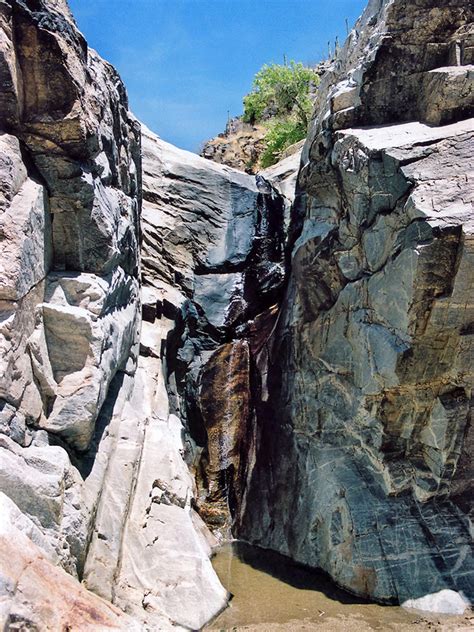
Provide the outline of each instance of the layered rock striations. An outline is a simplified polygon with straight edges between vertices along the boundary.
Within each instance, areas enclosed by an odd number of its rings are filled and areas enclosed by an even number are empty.
[[[473,562],[469,510],[472,505],[471,435],[473,280],[473,208],[474,90],[472,58],[473,10],[461,2],[447,2],[435,7],[428,0],[409,4],[397,2],[371,2],[332,68],[322,80],[312,124],[304,150],[290,229],[291,271],[274,332],[266,343],[267,392],[261,395],[258,448],[247,500],[237,532],[248,541],[279,551],[309,565],[322,567],[341,585],[355,593],[382,601],[403,601],[447,588],[463,592],[472,599]]]

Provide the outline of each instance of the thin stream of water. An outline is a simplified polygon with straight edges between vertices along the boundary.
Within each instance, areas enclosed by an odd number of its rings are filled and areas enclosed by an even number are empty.
[[[355,632],[395,630],[401,632],[412,630],[424,630],[448,632],[474,630],[474,619],[468,615],[452,617],[409,611],[397,606],[381,606],[353,596],[338,588],[324,573],[303,567],[280,555],[241,543],[235,542],[221,547],[213,558],[213,565],[221,581],[233,596],[229,605],[205,630],[214,632],[231,631],[274,632],[286,630],[294,632]]]

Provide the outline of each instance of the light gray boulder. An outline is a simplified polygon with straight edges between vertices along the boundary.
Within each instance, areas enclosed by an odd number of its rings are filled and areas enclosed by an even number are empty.
[[[12,511],[11,506],[6,505],[5,518],[10,515],[33,541],[46,551],[51,559],[60,564],[73,575],[77,575],[84,561],[85,548],[88,536],[88,515],[82,500],[82,481],[76,469],[71,465],[66,451],[58,446],[32,446],[24,448],[5,436],[0,436],[0,489],[18,508],[18,512]],[[22,511],[22,518],[18,515]]]
[[[45,385],[41,391],[46,406],[38,426],[65,438],[71,445],[81,450],[88,448],[94,429],[95,421],[106,396],[110,383],[117,371],[127,370],[131,352],[137,353],[140,317],[138,281],[119,268],[113,274],[103,277],[83,273],[79,275],[51,275],[46,290],[48,301],[38,306],[38,323],[29,345],[34,365],[35,375],[39,383]],[[69,351],[64,354],[64,344]]]
[[[444,614],[463,614],[470,604],[462,595],[454,591],[445,589],[432,594],[426,595],[418,599],[408,600],[402,604],[404,608]]]

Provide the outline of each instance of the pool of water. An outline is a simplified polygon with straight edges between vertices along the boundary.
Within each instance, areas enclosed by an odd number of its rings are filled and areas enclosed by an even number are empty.
[[[468,616],[452,617],[409,611],[397,606],[381,606],[350,595],[336,586],[324,573],[303,567],[280,555],[241,543],[236,542],[222,546],[213,558],[213,565],[222,583],[232,595],[229,606],[211,623],[203,629],[213,632],[243,630],[263,632],[286,630],[297,632],[315,630],[319,632],[363,632],[373,630],[424,630],[437,631],[474,630],[474,620]]]

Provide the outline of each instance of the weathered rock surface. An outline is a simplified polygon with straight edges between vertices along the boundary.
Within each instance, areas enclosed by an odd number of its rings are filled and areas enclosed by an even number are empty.
[[[115,607],[84,589],[76,580],[54,564],[54,556],[46,553],[44,547],[39,548],[34,542],[34,525],[25,523],[28,519],[17,510],[17,516],[14,509],[11,513],[2,513],[2,519],[0,523],[0,624],[4,630],[42,630],[54,632],[58,630],[84,631],[103,630],[128,630],[137,632],[143,629],[136,621]],[[2,510],[6,508],[2,500]]]
[[[276,302],[282,291],[284,276],[284,218],[289,216],[289,202],[262,178],[258,179],[225,166],[218,165],[172,147],[145,130],[143,138],[144,160],[144,222],[143,271],[148,304],[146,311],[151,321],[155,314],[176,315],[176,327],[170,332],[166,345],[167,387],[171,397],[172,412],[183,420],[187,437],[186,460],[195,469],[197,485],[196,506],[201,515],[222,534],[228,535],[232,519],[230,514],[239,505],[245,478],[247,445],[251,431],[249,346],[250,328],[255,317]],[[279,174],[282,183],[295,174],[288,164]]]
[[[267,130],[264,125],[245,123],[240,117],[236,117],[229,120],[226,126],[225,132],[206,142],[203,146],[200,152],[201,156],[216,163],[223,164],[248,173],[255,173],[258,169],[258,162],[261,155],[265,148],[265,142],[264,140]]]
[[[136,345],[138,327],[138,232],[140,153],[138,124],[128,112],[125,91],[114,70],[90,51],[75,27],[66,5],[37,4],[33,10],[21,2],[2,3],[2,79],[5,89],[2,99],[3,144],[1,201],[2,247],[0,294],[2,302],[2,360],[4,364],[3,401],[24,416],[29,427],[43,428],[64,438],[72,447],[81,450],[87,447],[96,418],[115,372],[125,370],[132,346]]]
[[[2,127],[0,169],[0,346],[2,353],[0,396],[0,496],[5,542],[0,563],[2,628],[63,629],[197,629],[224,606],[228,598],[209,562],[212,537],[193,509],[193,480],[184,461],[181,422],[169,412],[160,351],[173,321],[158,314],[156,289],[150,285],[144,297],[146,323],[141,336],[140,260],[141,156],[140,126],[129,112],[125,90],[115,70],[88,48],[64,1],[13,2],[1,3],[0,116]],[[227,222],[217,212],[223,201],[239,210],[240,200],[225,185],[221,197],[208,203],[222,227],[209,258],[218,262]],[[175,315],[180,305],[180,294],[163,265],[166,298],[164,313]],[[232,258],[237,265],[246,243],[235,242]],[[128,612],[133,619],[80,585],[75,577],[82,580],[86,587]],[[170,258],[170,267],[186,272],[183,260]],[[157,231],[160,240],[167,240],[166,231]],[[207,211],[204,204],[195,217]]]
[[[140,316],[139,275],[140,127],[128,110],[126,93],[115,71],[87,47],[72,18],[65,2],[1,3],[0,77],[3,85],[0,106],[1,133],[0,186],[0,344],[1,351],[0,416],[0,488],[3,500],[2,527],[12,520],[16,530],[8,533],[9,545],[2,549],[2,622],[6,627],[25,626],[44,629],[141,628],[127,617],[84,590],[74,578],[82,575],[99,488],[90,503],[86,503],[86,483],[78,467],[95,431],[96,421],[115,375],[133,375],[137,363]],[[60,565],[71,574],[70,578],[52,564]],[[70,598],[76,606],[66,607]]]
[[[427,0],[408,3],[372,1],[320,87],[315,115],[303,153],[290,229],[291,273],[276,327],[255,362],[266,382],[257,411],[257,454],[237,533],[253,543],[272,548],[306,564],[322,567],[340,584],[355,593],[384,601],[403,601],[446,589],[464,592],[471,600],[474,571],[469,513],[472,503],[471,423],[469,415],[472,386],[473,209],[474,191],[471,155],[474,147],[473,90],[471,59],[473,10],[461,2],[450,1],[436,7]]]
[[[321,85],[293,201],[299,153],[255,177],[176,149],[140,127],[128,110],[125,90],[115,71],[88,48],[63,0],[0,1],[0,150],[0,506],[5,544],[0,562],[0,614],[4,627],[171,630],[200,628],[226,604],[228,597],[208,561],[215,540],[202,518],[223,538],[232,533],[328,571],[339,584],[358,594],[384,601],[428,600],[429,607],[443,608],[445,590],[472,598],[472,441],[473,239],[473,11],[460,0],[449,0],[434,8],[431,1],[373,0]],[[144,203],[140,228],[142,174]]]

